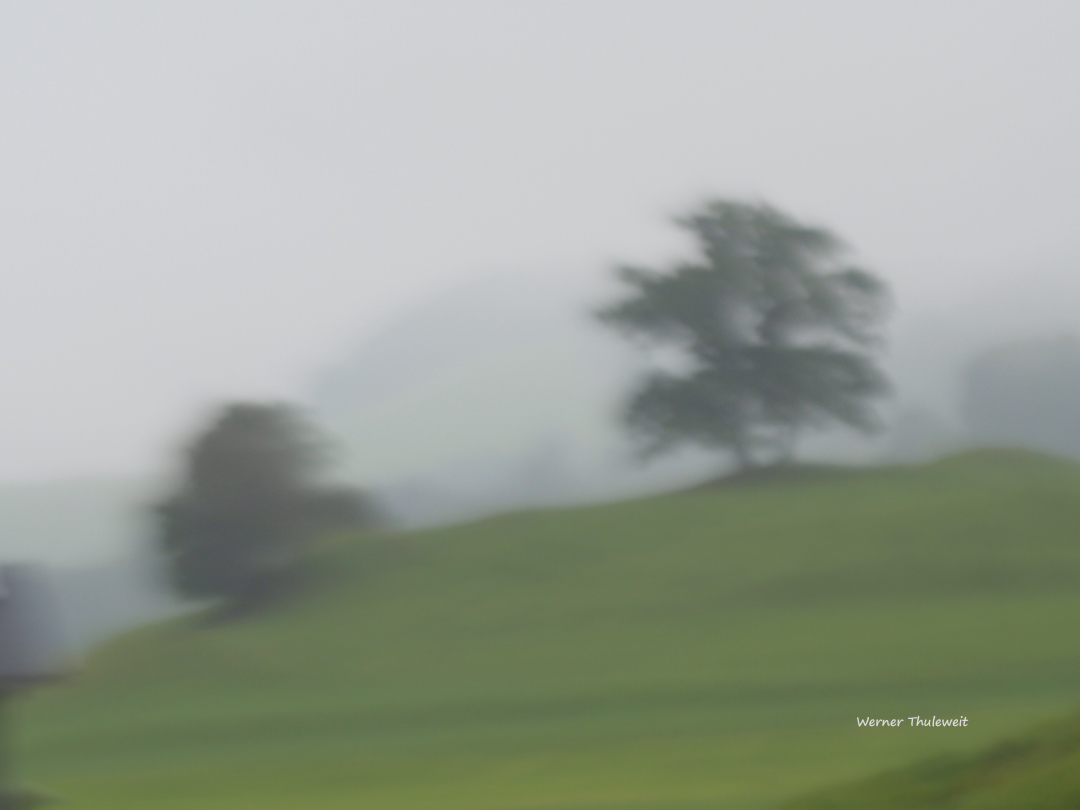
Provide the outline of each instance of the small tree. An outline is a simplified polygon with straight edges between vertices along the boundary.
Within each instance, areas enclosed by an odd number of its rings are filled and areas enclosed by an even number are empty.
[[[285,405],[234,404],[225,408],[210,428],[188,448],[186,477],[177,493],[156,506],[161,544],[169,561],[173,583],[180,592],[192,596],[221,596],[235,603],[251,603],[272,594],[286,584],[295,573],[310,542],[333,527],[361,525],[371,514],[365,499],[355,490],[320,486],[316,480],[327,459],[327,445],[296,411]]]
[[[804,226],[768,205],[715,200],[689,216],[675,221],[694,235],[703,255],[697,260],[678,264],[666,273],[635,267],[621,267],[618,276],[634,290],[631,296],[596,313],[602,321],[631,335],[680,347],[691,362],[690,371],[680,374],[659,370],[648,377],[630,400],[624,417],[630,429],[642,440],[645,455],[666,451],[683,442],[731,450],[744,470],[763,458],[789,459],[801,429],[839,422],[868,432],[877,424],[868,400],[888,392],[887,381],[865,352],[878,341],[877,328],[886,311],[887,291],[883,284],[868,272],[839,262],[845,246],[827,230]]]

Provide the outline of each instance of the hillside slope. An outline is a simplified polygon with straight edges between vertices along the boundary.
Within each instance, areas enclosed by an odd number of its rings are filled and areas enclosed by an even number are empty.
[[[323,588],[255,619],[206,628],[185,619],[139,631],[101,649],[72,684],[44,691],[22,708],[24,772],[92,808],[594,808],[758,807],[940,752],[966,751],[1074,705],[1080,622],[1080,467],[1041,456],[1003,451],[967,454],[927,466],[854,472],[818,470],[771,481],[717,486],[617,504],[513,514],[459,526],[398,536],[355,538],[325,551]],[[855,716],[897,717],[913,715],[969,716],[965,729],[857,729]]]

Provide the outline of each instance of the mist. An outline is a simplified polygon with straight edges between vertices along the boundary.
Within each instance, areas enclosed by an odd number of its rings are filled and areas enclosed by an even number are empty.
[[[478,3],[238,4],[37,3],[7,6],[0,29],[3,112],[0,199],[0,480],[15,487],[91,476],[145,488],[175,472],[177,452],[222,401],[283,399],[304,403],[343,443],[342,474],[433,520],[525,502],[590,499],[678,484],[723,468],[723,460],[692,454],[647,469],[635,465],[616,421],[620,401],[646,359],[592,323],[590,312],[614,293],[611,270],[620,261],[662,267],[686,255],[690,245],[669,220],[711,195],[766,200],[846,238],[854,259],[889,282],[896,304],[883,363],[897,384],[889,418],[913,411],[963,433],[960,382],[965,364],[988,345],[1077,333],[1080,185],[1074,44],[1080,13],[1070,4],[930,4]],[[64,561],[101,559],[129,547],[139,530],[84,531],[81,538],[40,544],[22,517],[4,530],[11,553]],[[888,445],[838,435],[807,440],[808,456],[872,460]],[[139,498],[116,498],[115,516],[139,509]]]

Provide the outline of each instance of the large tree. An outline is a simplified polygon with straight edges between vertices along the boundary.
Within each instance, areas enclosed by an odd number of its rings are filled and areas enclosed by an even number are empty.
[[[321,484],[320,475],[327,459],[327,442],[291,407],[283,405],[235,404],[225,407],[211,425],[187,448],[185,477],[176,493],[156,506],[161,544],[169,560],[174,585],[185,595],[225,597],[233,603],[252,603],[281,589],[295,575],[311,542],[333,527],[361,525],[369,519],[372,510],[358,491]]]
[[[632,397],[625,412],[626,421],[649,455],[686,443],[732,451],[742,469],[767,461],[791,458],[800,430],[839,422],[867,432],[877,425],[869,400],[887,393],[888,383],[867,352],[881,340],[878,331],[889,301],[885,285],[868,272],[844,262],[845,245],[826,229],[806,226],[768,205],[716,200],[676,222],[692,234],[700,249],[700,256],[662,271],[625,265],[617,272],[632,294],[596,313],[605,323],[646,341],[677,346],[688,361],[685,372],[657,370],[648,377]]]

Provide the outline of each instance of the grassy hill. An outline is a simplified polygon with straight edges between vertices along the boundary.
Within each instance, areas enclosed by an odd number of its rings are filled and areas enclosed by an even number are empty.
[[[69,796],[79,808],[325,808],[616,809],[761,807],[935,754],[974,752],[1003,735],[1075,707],[1080,659],[1080,467],[1039,455],[1000,451],[969,453],[928,466],[855,472],[821,469],[614,504],[506,515],[460,526],[393,537],[351,538],[324,552],[321,588],[245,622],[205,627],[184,619],[138,631],[100,649],[73,683],[43,691],[20,707],[20,772]],[[967,728],[857,728],[856,716],[903,717],[966,715]]]

